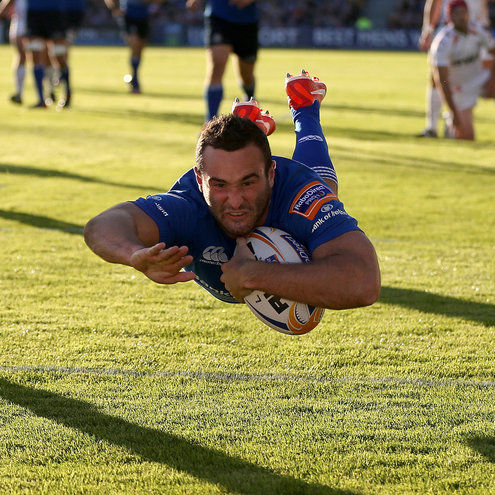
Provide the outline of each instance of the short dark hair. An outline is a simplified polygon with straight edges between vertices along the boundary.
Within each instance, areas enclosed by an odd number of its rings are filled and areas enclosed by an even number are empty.
[[[235,151],[252,144],[259,148],[263,156],[265,163],[265,174],[267,175],[272,162],[272,156],[268,140],[264,132],[253,122],[248,119],[229,114],[215,117],[204,125],[197,144],[195,156],[197,169],[202,173],[204,169],[204,151],[208,146],[227,151]]]

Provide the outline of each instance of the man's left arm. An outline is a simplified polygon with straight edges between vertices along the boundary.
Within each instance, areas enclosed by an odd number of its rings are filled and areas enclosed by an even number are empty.
[[[370,305],[378,299],[380,291],[380,272],[375,249],[363,232],[355,230],[345,233],[317,247],[312,254],[312,262],[302,264],[281,264],[256,261],[247,247],[245,239],[238,239],[238,246],[235,256],[222,266],[222,280],[230,293],[240,301],[253,290],[261,290],[272,295],[329,309],[345,309]]]

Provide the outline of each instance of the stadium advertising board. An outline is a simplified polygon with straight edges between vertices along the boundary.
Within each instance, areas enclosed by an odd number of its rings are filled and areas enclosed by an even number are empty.
[[[418,41],[420,33],[418,30],[397,29],[380,29],[360,30],[353,28],[316,28],[302,26],[300,27],[261,27],[259,34],[260,45],[266,47],[309,48],[326,48],[417,51]],[[203,46],[204,42],[203,27],[188,27],[178,24],[155,23],[151,31],[151,42],[156,45],[173,46]],[[99,30],[87,28],[80,30],[76,43],[80,45],[120,45],[124,44],[122,36],[117,29],[109,29]]]

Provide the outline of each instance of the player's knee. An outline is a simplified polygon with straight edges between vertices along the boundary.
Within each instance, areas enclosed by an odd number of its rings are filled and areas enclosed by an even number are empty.
[[[224,73],[224,69],[221,70],[213,68],[213,69],[208,75],[207,73],[206,81],[207,85],[218,85],[222,84],[223,77]]]

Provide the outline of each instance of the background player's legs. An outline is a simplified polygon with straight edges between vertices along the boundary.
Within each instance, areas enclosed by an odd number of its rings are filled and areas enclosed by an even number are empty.
[[[426,126],[423,132],[417,136],[422,137],[437,137],[437,133],[438,121],[441,115],[442,101],[441,95],[438,89],[436,88],[432,77],[430,75],[430,82],[426,91]]]
[[[139,70],[142,58],[142,54],[143,50],[146,45],[146,40],[142,38],[137,34],[129,34],[128,38],[128,42],[131,52],[130,64],[132,71],[132,75],[131,84],[133,93],[140,93]]]
[[[438,121],[441,113],[442,104],[442,100],[441,95],[439,91],[434,85],[430,85],[427,89],[426,104],[426,129],[429,129],[435,132],[437,132]]]
[[[218,114],[219,109],[223,96],[223,88],[222,81],[228,59],[232,49],[231,45],[222,44],[208,47],[206,53],[207,58],[205,88],[204,97],[207,110],[205,120],[209,120]]]
[[[60,71],[60,82],[64,85],[65,89],[65,99],[61,99],[59,102],[59,107],[69,107],[71,98],[70,73],[68,63],[68,45],[65,39],[58,39],[54,41],[52,48],[52,54],[55,59]]]
[[[255,66],[255,61],[248,59],[243,59],[237,56],[237,63],[236,67],[238,78],[240,85],[244,91],[246,100],[248,100],[252,97],[254,97],[255,89],[255,78],[254,74]]]
[[[60,74],[59,73],[59,67],[56,58],[46,47],[46,56],[47,64],[45,67],[45,71],[44,75],[45,85],[48,91],[49,96],[49,100],[45,99],[45,103],[53,103],[55,100],[55,88],[59,83]]]
[[[14,77],[16,92],[11,96],[11,100],[15,103],[22,103],[22,96],[24,85],[26,70],[26,53],[24,47],[24,40],[20,37],[16,37],[12,42],[16,48],[16,54],[13,65]]]
[[[30,38],[26,46],[28,51],[32,54],[34,79],[39,101],[35,106],[39,108],[45,107],[43,92],[43,83],[45,68],[48,62],[46,58],[46,42],[41,38]]]
[[[460,121],[458,126],[454,126],[451,114],[449,113],[446,119],[447,131],[448,136],[452,138],[457,139],[474,140],[475,137],[473,121],[473,107],[466,109],[458,111],[458,116]]]

